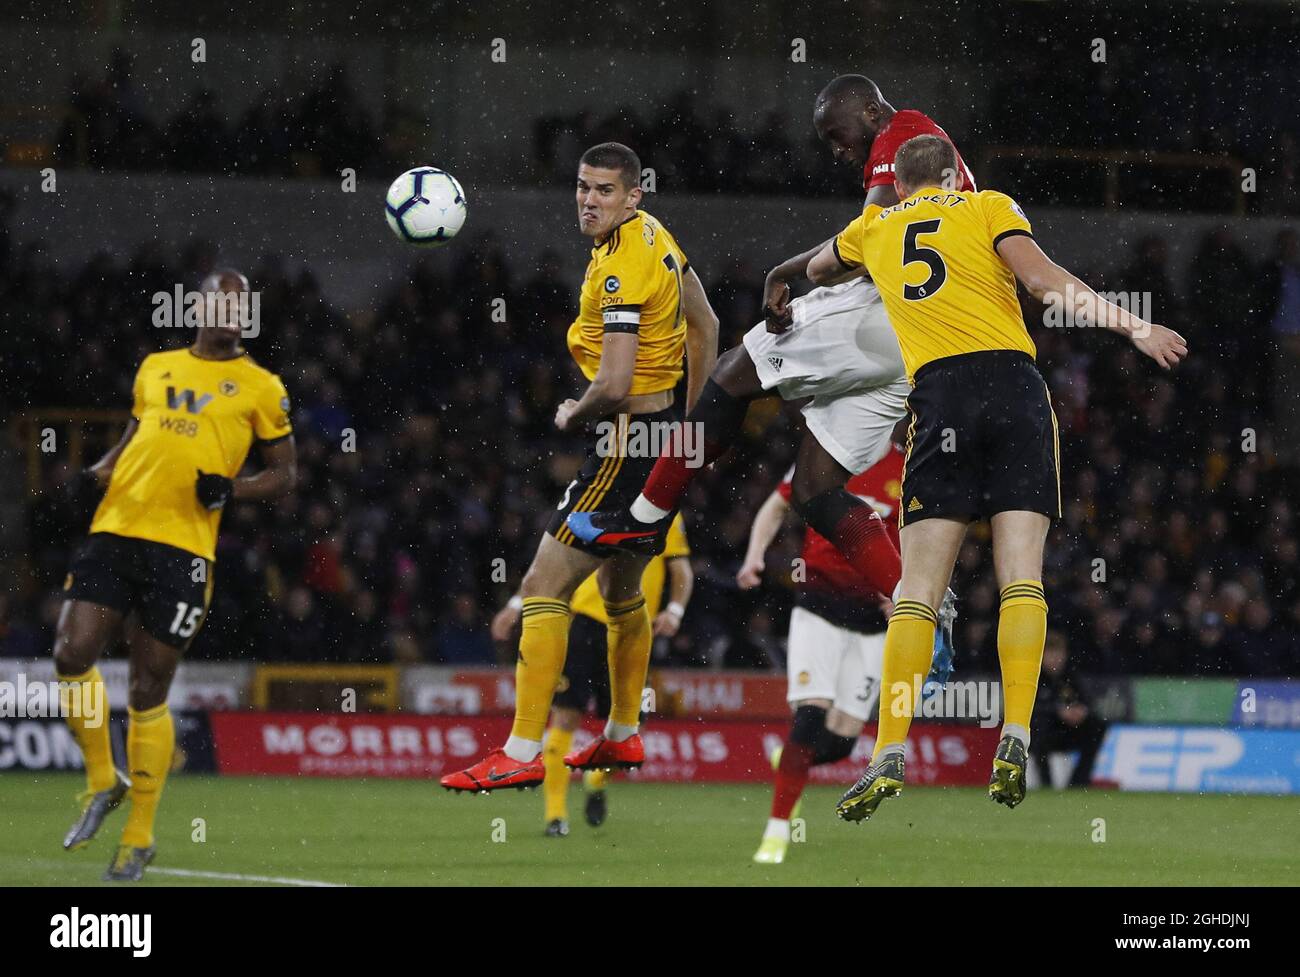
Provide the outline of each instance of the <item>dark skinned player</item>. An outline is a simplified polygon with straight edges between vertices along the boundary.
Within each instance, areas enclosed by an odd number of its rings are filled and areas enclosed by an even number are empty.
[[[227,270],[208,275],[199,288],[205,299],[191,347],[146,356],[135,377],[132,416],[119,443],[77,479],[105,490],[87,537],[72,561],[56,632],[54,656],[58,678],[78,695],[103,680],[96,662],[124,637],[129,657],[128,775],[114,767],[108,724],[67,714],[68,722],[84,754],[88,781],[81,814],[64,839],[64,849],[80,849],[92,840],[108,814],[129,799],[129,810],[120,843],[104,877],[111,881],[138,881],[154,855],[153,824],[176,741],[166,698],[180,658],[202,626],[213,591],[215,548],[222,508],[231,500],[271,500],[291,492],[296,478],[296,456],[286,391],[279,378],[254,362],[241,345],[241,318],[237,306],[250,284],[240,272]],[[239,476],[252,443],[257,442],[264,468],[253,475]]]

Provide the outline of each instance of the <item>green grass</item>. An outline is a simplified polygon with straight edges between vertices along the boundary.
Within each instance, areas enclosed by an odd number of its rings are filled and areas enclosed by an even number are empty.
[[[1121,794],[1116,792],[1035,792],[1014,812],[1001,808],[975,789],[910,788],[866,825],[843,825],[832,815],[838,789],[810,788],[803,805],[807,837],[780,866],[755,866],[750,860],[765,822],[771,794],[767,786],[613,784],[610,790],[610,820],[596,831],[581,821],[581,788],[570,790],[572,833],[566,840],[542,837],[541,797],[535,792],[458,797],[419,781],[347,781],[177,776],[168,782],[158,824],[156,868],[283,877],[359,885],[697,884],[938,885],[1293,885],[1300,862],[1294,842],[1295,798]],[[123,810],[112,814],[96,842],[78,853],[63,853],[58,843],[77,812],[72,798],[83,782],[79,774],[0,776],[0,884],[97,885],[125,819]],[[249,884],[150,872],[147,885]],[[196,817],[206,820],[206,842],[190,839]],[[1105,819],[1105,843],[1091,841],[1096,817]],[[492,841],[496,818],[503,819],[506,841]]]

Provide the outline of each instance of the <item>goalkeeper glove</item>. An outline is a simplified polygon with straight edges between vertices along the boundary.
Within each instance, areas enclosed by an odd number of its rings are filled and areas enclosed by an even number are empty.
[[[233,492],[233,480],[219,474],[207,473],[197,470],[196,493],[201,505],[210,510],[220,510],[230,498]]]

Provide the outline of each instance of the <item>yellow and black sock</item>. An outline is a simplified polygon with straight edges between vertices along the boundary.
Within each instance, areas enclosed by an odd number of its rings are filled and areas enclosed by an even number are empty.
[[[543,756],[546,774],[543,788],[546,823],[558,819],[567,819],[567,795],[572,771],[563,763],[563,758],[571,749],[574,736],[573,732],[552,725],[546,733],[543,751]]]
[[[1002,590],[997,640],[997,646],[1002,678],[1004,705],[1004,734],[1009,726],[1027,744],[1029,728],[1037,692],[1046,634],[1047,606],[1041,581],[1025,579],[1011,582]]]
[[[129,772],[132,782],[130,809],[122,837],[122,844],[134,847],[150,847],[153,843],[153,831],[157,809],[174,754],[175,734],[173,720],[167,703],[145,710],[129,709],[127,748]]]
[[[607,629],[608,665],[610,674],[611,708],[609,719],[611,723],[629,727],[637,727],[639,720],[652,643],[651,624],[643,594],[621,602],[604,602],[608,620]]]
[[[936,612],[926,604],[912,600],[901,600],[896,603],[887,629],[884,649],[877,738],[872,762],[884,752],[902,752],[914,712],[916,700],[931,664],[937,620]]]
[[[512,736],[531,741],[542,741],[555,689],[563,671],[566,655],[570,618],[569,602],[554,598],[526,597],[523,601],[521,633],[516,670],[516,707]]]
[[[106,691],[102,675],[95,665],[80,675],[58,675],[58,681],[66,685],[60,691],[61,711],[83,754],[87,778],[87,789],[94,793],[111,788],[115,782]],[[89,703],[94,703],[93,709],[85,708]]]
[[[584,771],[583,782],[584,789],[590,792],[596,792],[603,791],[607,786],[609,775],[605,770],[600,769]]]

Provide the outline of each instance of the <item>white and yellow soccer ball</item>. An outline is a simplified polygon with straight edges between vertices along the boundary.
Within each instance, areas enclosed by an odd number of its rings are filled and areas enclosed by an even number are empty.
[[[461,229],[467,219],[467,206],[464,192],[456,179],[444,170],[429,166],[421,166],[401,174],[391,185],[386,196],[385,216],[391,229],[403,242],[420,247],[439,247],[451,241]]]

